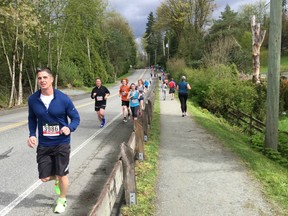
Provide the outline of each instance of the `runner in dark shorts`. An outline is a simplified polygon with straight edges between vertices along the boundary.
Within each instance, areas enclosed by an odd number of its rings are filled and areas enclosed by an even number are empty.
[[[29,97],[28,102],[28,116],[29,136],[27,143],[29,147],[33,148],[37,147],[37,158],[39,177],[42,182],[47,182],[55,179],[54,189],[57,195],[59,195],[54,210],[55,213],[63,213],[67,206],[67,202],[66,197],[68,192],[69,184],[68,174],[69,172],[69,164],[71,132],[75,131],[80,122],[80,118],[79,114],[70,98],[62,92],[53,88],[54,76],[49,68],[37,68],[37,81],[40,89]],[[38,135],[36,138],[36,131],[38,131]]]
[[[95,110],[97,113],[98,118],[101,123],[100,126],[100,128],[104,127],[105,123],[106,123],[105,114],[106,103],[108,98],[110,94],[109,90],[104,86],[103,86],[100,78],[97,78],[95,82],[96,86],[96,87],[93,88],[91,92],[91,98],[94,99],[95,99]]]

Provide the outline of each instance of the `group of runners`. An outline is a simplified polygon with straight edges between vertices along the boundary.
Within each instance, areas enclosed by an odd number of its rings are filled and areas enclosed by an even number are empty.
[[[188,92],[191,88],[190,84],[186,81],[186,77],[184,76],[181,77],[181,80],[177,85],[173,78],[171,78],[170,82],[163,72],[161,78],[162,82],[161,86],[162,96],[163,100],[166,100],[167,91],[169,88],[169,93],[171,101],[172,100],[174,100],[175,96],[175,90],[179,91],[178,92],[178,96],[181,104],[182,117],[186,116],[187,114],[187,106]]]
[[[40,89],[29,97],[28,102],[28,117],[29,137],[27,141],[28,146],[32,148],[37,148],[37,159],[39,178],[44,183],[55,179],[55,184],[54,188],[57,195],[59,195],[54,210],[55,213],[61,213],[65,211],[67,204],[66,198],[68,190],[69,183],[68,179],[70,154],[70,140],[71,132],[76,130],[80,122],[80,116],[71,99],[65,94],[58,90],[53,88],[54,76],[49,68],[38,68],[36,72],[38,84]],[[144,98],[150,83],[141,79],[136,84],[132,83],[128,86],[128,79],[122,79],[119,91],[119,96],[121,100],[124,124],[132,116],[134,120],[134,129],[138,116],[141,115],[144,108]],[[95,85],[91,92],[91,97],[95,102],[95,110],[100,123],[100,129],[106,125],[105,112],[106,104],[110,94],[109,90],[103,85],[100,78],[96,78]],[[172,78],[170,82],[164,80],[162,86],[169,86],[170,90],[171,100],[174,100],[175,87],[178,91],[179,97],[181,103],[182,115],[184,118],[187,110],[186,101],[188,97],[188,91],[192,87],[186,82],[186,78],[184,75],[180,82],[176,85]],[[38,129],[38,139],[36,134]]]
[[[134,121],[134,125],[137,120],[137,116],[142,115],[142,111],[144,108],[144,96],[149,86],[149,82],[145,81],[145,82],[141,79],[138,80],[137,85],[134,83],[128,84],[128,78],[122,79],[118,94],[121,99],[121,103],[123,116],[123,122],[127,123],[126,122],[132,117]],[[103,128],[106,122],[105,115],[106,102],[110,94],[109,90],[104,86],[102,84],[100,78],[97,78],[95,83],[96,85],[91,92],[91,98],[95,100],[95,110],[97,113],[98,118],[100,122],[100,128]]]
[[[49,68],[37,68],[36,74],[38,83],[40,89],[29,97],[28,102],[28,118],[29,136],[27,143],[30,148],[37,148],[37,159],[39,178],[42,182],[55,181],[54,191],[58,196],[54,210],[55,213],[61,213],[65,211],[67,204],[66,195],[67,197],[69,182],[68,178],[70,155],[70,142],[71,132],[75,131],[80,123],[80,116],[71,99],[65,94],[59,90],[53,88],[54,76]],[[128,84],[128,79],[122,79],[119,91],[123,113],[123,121],[127,122],[131,113],[135,123],[138,115],[141,115],[144,107],[144,96],[148,88],[149,83],[139,79],[137,85],[134,83]],[[95,86],[91,92],[91,97],[95,102],[95,110],[100,123],[100,128],[103,128],[106,123],[105,114],[106,103],[110,95],[109,89],[102,85],[101,78],[95,79]],[[38,129],[38,136],[35,134]]]

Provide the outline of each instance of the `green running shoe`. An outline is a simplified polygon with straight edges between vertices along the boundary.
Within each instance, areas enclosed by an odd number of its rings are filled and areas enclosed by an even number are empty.
[[[59,180],[55,180],[55,182],[54,189],[56,194],[59,195],[60,195],[61,191],[60,190],[59,184]]]
[[[67,204],[66,198],[58,198],[56,202],[56,206],[54,210],[54,213],[63,213],[65,211]]]

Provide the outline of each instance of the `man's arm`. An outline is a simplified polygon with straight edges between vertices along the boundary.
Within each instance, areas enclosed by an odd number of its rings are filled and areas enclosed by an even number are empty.
[[[96,95],[95,91],[94,93],[94,87],[91,92],[91,99],[95,99]]]
[[[31,136],[35,136],[36,137],[37,120],[37,116],[35,114],[31,105],[32,102],[29,99],[28,104],[28,122],[29,134],[30,138]]]
[[[110,95],[110,91],[105,87],[105,95],[104,99],[107,100]]]
[[[75,131],[78,126],[80,123],[80,118],[79,114],[72,101],[69,98],[69,101],[67,109],[67,114],[68,116],[71,120],[70,125],[69,123],[68,127],[70,130],[70,132],[71,132]],[[70,134],[68,133],[69,134],[64,133],[67,131],[63,131],[64,134],[66,135]]]
[[[29,139],[28,137],[27,143],[29,147],[34,148],[36,146],[37,142],[36,134],[37,122],[37,117],[33,111],[30,100],[28,100],[28,121],[29,135]]]

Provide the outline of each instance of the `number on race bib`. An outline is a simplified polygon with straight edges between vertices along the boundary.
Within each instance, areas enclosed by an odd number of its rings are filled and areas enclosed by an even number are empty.
[[[60,134],[60,128],[59,124],[46,124],[44,125],[43,126],[43,136],[59,136]]]

